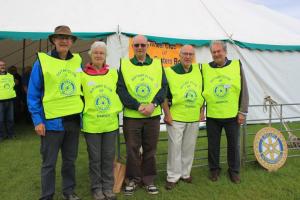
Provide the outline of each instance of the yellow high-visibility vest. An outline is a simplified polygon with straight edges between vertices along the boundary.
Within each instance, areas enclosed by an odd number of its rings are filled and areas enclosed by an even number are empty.
[[[137,66],[131,63],[129,59],[121,59],[121,70],[124,80],[125,84],[130,95],[137,100],[140,104],[147,104],[151,103],[157,93],[161,89],[162,79],[162,67],[160,59],[154,59],[150,65],[141,66]],[[143,115],[136,110],[131,109],[124,107],[124,116],[132,118],[146,118],[148,117]],[[161,109],[160,105],[155,108],[151,116],[151,117],[161,115]]]
[[[77,54],[73,54],[72,58],[68,60],[63,60],[52,57],[44,53],[38,53],[38,58],[40,62],[44,79],[44,95],[42,101],[46,119],[51,119],[65,116],[74,114],[81,113],[83,109],[83,103],[80,96],[81,94],[81,89],[80,74],[82,73],[81,64],[81,57]]]
[[[229,66],[218,68],[213,68],[208,65],[210,64],[202,64],[202,73],[204,81],[203,83],[204,85],[203,97],[204,97],[207,103],[207,117],[216,118],[229,118],[236,117],[238,113],[239,105],[239,98],[241,87],[240,65],[239,60],[232,60]]]
[[[172,96],[172,104],[170,108],[170,112],[173,120],[177,121],[186,122],[194,122],[199,121],[200,115],[200,110],[203,104],[204,100],[202,96],[202,76],[198,64],[192,64],[192,71],[188,73],[182,74],[177,74],[173,69],[169,68],[165,68],[165,71],[169,86]]]

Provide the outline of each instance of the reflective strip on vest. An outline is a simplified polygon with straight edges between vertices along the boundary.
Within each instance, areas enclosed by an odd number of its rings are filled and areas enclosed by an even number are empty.
[[[207,117],[216,118],[231,118],[236,117],[238,113],[239,103],[239,98],[241,87],[240,67],[239,60],[232,60],[229,66],[218,68],[213,68],[208,65],[210,64],[202,64],[202,73],[204,81],[204,87],[203,96],[207,103]]]
[[[124,80],[125,84],[130,95],[140,103],[143,104],[148,104],[152,102],[155,96],[161,88],[162,80],[162,67],[160,59],[154,59],[150,65],[139,66],[133,65],[129,59],[121,59],[121,70]],[[150,116],[145,116],[140,113],[136,110],[134,110],[124,107],[124,116],[132,118],[147,118]],[[160,105],[155,108],[151,116],[150,117],[161,115],[161,109]]]
[[[192,71],[188,73],[182,74],[178,74],[170,68],[165,68],[165,71],[168,82],[172,96],[172,105],[170,108],[171,115],[173,120],[177,121],[186,122],[194,122],[199,121],[200,115],[200,110],[203,104],[204,100],[202,96],[202,76],[198,64],[192,64]]]
[[[5,75],[0,75],[0,100],[2,100],[11,99],[16,97],[16,93],[14,89],[15,84],[13,75],[12,75],[8,73]]]
[[[85,105],[83,113],[82,130],[87,133],[101,133],[110,132],[118,129],[119,127],[118,113],[122,111],[122,104],[117,93],[116,92],[116,88],[118,77],[117,71],[111,68],[106,75],[89,75],[83,72],[81,78],[82,85],[83,89],[83,93],[85,101]]]
[[[63,60],[52,57],[44,53],[38,53],[38,57],[40,62],[44,79],[44,96],[42,101],[46,119],[51,119],[70,115],[74,114],[81,113],[83,109],[83,103],[80,97],[81,93],[81,89],[80,74],[82,73],[81,64],[81,57],[77,54],[73,54],[73,57],[69,60]]]

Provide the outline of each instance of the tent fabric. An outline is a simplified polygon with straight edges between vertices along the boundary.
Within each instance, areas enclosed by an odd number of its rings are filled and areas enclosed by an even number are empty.
[[[225,40],[236,41],[239,46],[252,49],[267,50],[300,50],[300,21],[291,17],[280,14],[265,7],[256,5],[245,0],[191,0],[187,1],[175,0],[154,0],[150,1],[140,0],[132,0],[122,1],[114,0],[106,1],[88,0],[80,2],[76,2],[69,0],[53,0],[46,5],[44,1],[32,0],[23,1],[11,0],[3,4],[2,7],[0,26],[0,38],[19,39],[23,38],[28,39],[32,39],[45,38],[47,34],[53,31],[54,27],[60,24],[65,24],[69,25],[74,33],[80,37],[85,38],[96,38],[103,34],[112,33],[142,34],[152,37],[154,41],[158,42],[181,43],[190,43],[201,46],[211,40]]]
[[[108,52],[107,62],[110,66],[118,68],[120,64],[120,57],[128,57],[129,41],[128,37],[138,34],[146,35],[151,40],[161,43],[195,44],[197,62],[203,63],[211,60],[208,44],[212,40],[223,40],[228,42],[228,58],[233,59],[241,59],[245,72],[250,94],[250,104],[262,104],[264,97],[270,96],[279,103],[300,103],[300,96],[295,92],[300,91],[300,85],[298,80],[300,57],[300,20],[280,14],[265,7],[251,3],[245,0],[191,0],[187,1],[177,0],[154,0],[150,1],[140,0],[129,0],[125,1],[113,0],[108,1],[88,0],[83,1],[59,0],[52,0],[46,4],[45,1],[33,0],[20,1],[16,0],[10,0],[2,4],[0,16],[0,45],[0,54],[10,55],[13,50],[5,53],[9,47],[6,39],[17,40],[26,39],[35,40],[47,38],[57,25],[68,24],[75,35],[82,39],[107,38]],[[250,110],[249,119],[268,118],[268,114],[262,113],[262,108]],[[300,112],[300,107],[291,106],[284,109],[284,115],[293,116]],[[88,42],[77,41],[74,48],[75,51],[84,51],[89,48]],[[32,52],[29,59],[34,59],[34,49],[38,49],[38,43],[26,48],[26,52]],[[9,57],[16,62],[22,62],[22,55],[19,51],[20,58]],[[21,41],[17,47],[22,48]]]

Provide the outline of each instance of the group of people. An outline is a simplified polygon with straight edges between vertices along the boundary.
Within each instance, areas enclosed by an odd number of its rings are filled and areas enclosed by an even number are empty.
[[[156,168],[156,152],[160,129],[160,116],[164,110],[164,120],[167,125],[168,137],[168,150],[167,173],[165,188],[169,190],[173,189],[180,180],[192,184],[191,170],[199,126],[199,122],[206,117],[207,121],[208,149],[208,158],[211,181],[218,181],[220,174],[219,158],[221,130],[225,129],[227,139],[228,173],[232,182],[239,183],[240,158],[239,153],[239,125],[244,123],[248,107],[248,91],[240,60],[228,60],[226,56],[227,51],[225,42],[219,41],[213,41],[210,46],[213,62],[206,64],[195,64],[195,51],[192,45],[184,45],[180,51],[180,63],[170,68],[163,68],[160,58],[152,58],[147,54],[148,44],[147,38],[141,34],[134,37],[132,46],[134,53],[134,58],[122,58],[119,70],[111,69],[106,62],[107,49],[104,42],[97,41],[92,44],[89,52],[90,62],[83,66],[79,54],[71,53],[70,48],[77,38],[72,33],[69,27],[64,25],[56,27],[53,34],[49,35],[49,39],[55,48],[49,53],[38,53],[38,58],[33,66],[28,88],[27,102],[37,134],[41,137],[41,153],[42,157],[41,176],[41,200],[52,200],[55,192],[55,171],[58,154],[61,150],[62,159],[61,174],[63,199],[72,200],[80,200],[75,191],[75,163],[77,155],[80,130],[82,131],[87,144],[87,149],[89,160],[89,173],[91,185],[91,194],[95,200],[116,199],[113,189],[114,182],[113,169],[113,163],[115,155],[115,139],[119,129],[119,113],[123,111],[123,130],[126,146],[126,184],[124,188],[124,195],[132,195],[139,186],[144,186],[148,194],[158,194],[159,190],[155,184]],[[7,81],[10,75],[0,76],[1,87],[10,84],[7,88],[7,94],[14,95],[10,89],[13,85],[13,81]]]
[[[14,139],[16,136],[14,129],[15,122],[19,122],[23,116],[26,120],[26,122],[30,122],[30,115],[27,108],[26,97],[28,84],[31,71],[31,66],[25,67],[24,72],[22,77],[18,72],[16,66],[13,65],[8,68],[3,60],[0,60],[0,89],[1,87],[0,94],[0,142],[6,139]]]

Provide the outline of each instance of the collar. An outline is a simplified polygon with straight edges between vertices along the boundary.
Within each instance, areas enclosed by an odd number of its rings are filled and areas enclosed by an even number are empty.
[[[103,75],[107,73],[109,69],[109,66],[106,64],[104,64],[104,66],[102,68],[98,69],[90,63],[88,63],[85,65],[84,72],[85,72],[90,75]]]
[[[231,60],[229,60],[226,56],[225,60],[225,64],[222,66],[218,66],[218,64],[213,61],[209,63],[210,66],[214,68],[217,68],[220,67],[218,68],[222,67],[220,68],[228,66],[231,62]]]
[[[56,49],[53,49],[51,52],[51,56],[58,59],[62,59],[59,57],[58,51],[57,53]],[[71,52],[69,50],[66,57],[66,60],[71,60],[69,59],[73,58],[73,56]]]
[[[146,58],[144,62],[137,61],[139,60],[135,57],[137,56],[135,56],[130,60],[133,64],[138,66],[149,65],[152,63],[153,59],[147,54],[146,53]]]

